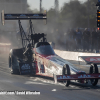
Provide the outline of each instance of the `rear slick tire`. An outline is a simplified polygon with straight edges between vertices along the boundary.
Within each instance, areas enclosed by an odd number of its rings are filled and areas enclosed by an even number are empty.
[[[90,70],[89,73],[91,74],[95,73],[99,73],[98,69],[97,64],[94,64],[90,66]],[[98,81],[98,79],[92,79],[90,80],[92,85],[95,86],[97,85]]]
[[[13,67],[17,64],[15,64],[16,60],[14,56],[12,55],[9,61],[9,65],[11,65],[11,67],[9,68],[11,68],[10,72],[12,73],[10,74],[15,74],[19,75],[20,73],[18,69]]]

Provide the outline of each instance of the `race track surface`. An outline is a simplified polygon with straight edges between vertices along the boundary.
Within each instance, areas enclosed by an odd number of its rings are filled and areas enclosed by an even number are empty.
[[[65,87],[62,83],[55,84],[53,81],[53,79],[50,79],[46,77],[35,76],[23,75],[14,75],[10,74],[10,71],[8,67],[8,54],[0,54],[0,93],[7,91],[7,93],[13,92],[16,94],[9,95],[11,94],[6,95],[4,94],[0,94],[0,100],[100,100],[100,80],[98,84],[98,85],[94,87],[90,85],[84,85],[76,83],[72,83],[69,87]],[[26,92],[29,91],[39,91],[40,93],[40,95],[36,95],[32,94],[33,95],[26,94],[28,95],[23,94],[20,95],[16,93],[17,90],[19,94],[22,91]],[[89,68],[89,67],[82,65],[78,65],[76,62],[75,65],[79,68],[87,71]]]

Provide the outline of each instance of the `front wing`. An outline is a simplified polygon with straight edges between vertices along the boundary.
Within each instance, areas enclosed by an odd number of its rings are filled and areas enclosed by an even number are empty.
[[[54,75],[54,82],[57,83],[57,81],[61,81],[70,80],[78,80],[91,79],[100,79],[100,73],[94,73],[92,74],[81,74],[67,75]]]

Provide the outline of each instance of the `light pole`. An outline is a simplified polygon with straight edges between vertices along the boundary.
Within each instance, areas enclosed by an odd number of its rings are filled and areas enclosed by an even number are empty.
[[[42,11],[42,0],[40,0],[40,14]]]
[[[57,0],[55,0],[55,9],[57,13],[59,10],[59,1]]]
[[[88,1],[88,8],[87,6],[88,12],[87,10],[88,14],[88,28],[90,28],[90,24],[89,13],[89,0]]]

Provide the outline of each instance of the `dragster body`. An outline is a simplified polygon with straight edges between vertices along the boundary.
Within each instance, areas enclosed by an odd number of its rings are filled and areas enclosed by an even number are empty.
[[[54,74],[58,75],[62,75],[64,74],[63,71],[63,66],[67,64],[69,65],[71,75],[72,74],[84,74],[82,73],[86,74],[84,73],[86,72],[78,70],[75,66],[66,60],[65,60],[59,56],[55,54],[54,50],[53,49],[49,43],[47,42],[42,43],[44,42],[42,42],[37,43],[36,45],[40,44],[38,47],[34,48],[34,50],[35,56],[34,56],[37,63],[37,70],[38,68],[37,73],[46,75],[47,76],[53,77]]]
[[[55,54],[54,50],[53,49],[49,43],[47,42],[39,42],[37,43],[36,43],[33,49],[33,55],[32,55],[34,59],[30,65],[30,63],[26,61],[26,62],[24,61],[23,63],[23,58],[24,56],[22,50],[23,49],[17,49],[11,50],[10,55],[11,58],[10,59],[13,57],[13,61],[14,60],[12,65],[13,65],[11,69],[16,72],[17,71],[18,73],[18,70],[20,74],[28,74],[26,73],[31,74],[29,73],[36,75],[40,75],[49,77],[53,77],[55,82],[60,81],[66,82],[67,86],[70,84],[70,80],[74,80],[81,83],[85,83],[87,81],[85,80],[90,80],[92,84],[92,85],[96,85],[98,82],[98,78],[99,80],[100,76],[97,65],[96,64],[91,64],[89,72],[89,74],[88,74],[84,71],[77,69],[76,66],[75,66],[68,61]],[[87,58],[91,58],[90,60],[97,57],[86,57],[85,58],[89,61]],[[97,62],[99,61],[94,61],[96,63]],[[98,58],[100,58],[100,57],[98,57],[96,58]],[[90,63],[93,63],[93,60],[92,62]]]
[[[65,85],[68,86],[69,86],[70,82],[70,80],[78,80],[78,81],[83,83],[84,80],[90,80],[92,85],[95,86],[98,82],[99,77],[100,79],[100,73],[99,73],[97,64],[100,64],[100,57],[80,57],[84,59],[89,63],[87,64],[91,64],[89,72],[89,74],[87,74],[83,71],[79,70],[72,64],[66,60],[65,60],[57,55],[55,53],[53,49],[49,43],[48,43],[44,33],[35,33],[32,22],[33,19],[37,20],[41,19],[42,20],[47,20],[46,13],[36,14],[4,14],[4,11],[2,11],[2,24],[4,25],[5,20],[18,20],[19,27],[22,43],[22,48],[15,49],[11,49],[9,55],[9,68],[11,69],[11,73],[14,74],[28,74],[41,75],[46,76],[53,77],[56,82],[58,81],[62,81],[67,84]],[[29,20],[29,25],[30,23],[29,30],[30,28],[29,33],[25,33],[20,20]],[[92,61],[94,60],[92,59],[96,59],[96,61]],[[34,31],[34,35],[33,33]],[[41,39],[41,43],[40,41]],[[92,60],[90,60],[91,58]]]

